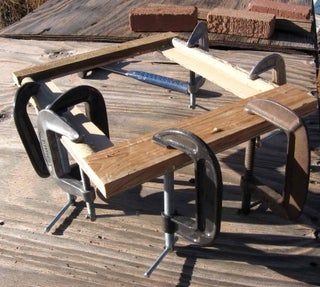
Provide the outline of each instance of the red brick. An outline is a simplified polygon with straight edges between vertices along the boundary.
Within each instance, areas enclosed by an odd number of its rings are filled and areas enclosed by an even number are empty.
[[[259,38],[270,38],[274,32],[275,22],[275,17],[274,15],[255,12],[251,12],[246,10],[239,10],[219,8],[215,8],[209,12],[207,16],[208,30],[210,32],[222,34],[227,34],[236,35]]]
[[[258,12],[266,13],[270,13],[276,15],[277,17],[293,19],[309,19],[310,15],[311,8],[310,6],[291,4],[284,3],[270,0],[253,0],[249,3],[248,8],[248,10]]]
[[[177,6],[171,5],[169,6],[153,6],[139,7],[131,9],[129,16],[129,20],[132,31],[141,32],[165,32],[169,31],[176,32],[189,32],[193,30],[197,23],[197,8],[193,6]]]

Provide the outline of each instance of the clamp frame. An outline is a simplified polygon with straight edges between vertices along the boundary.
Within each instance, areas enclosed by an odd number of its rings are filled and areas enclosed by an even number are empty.
[[[208,33],[207,24],[204,22],[200,21],[195,28],[189,38],[186,44],[188,48],[198,47],[206,52],[209,51],[209,46]],[[191,71],[189,73],[189,90],[188,90],[190,97],[190,102],[189,106],[191,109],[195,109],[196,105],[196,94],[199,90],[201,86],[205,83],[205,78],[196,74],[195,72]]]
[[[283,190],[281,194],[262,184],[260,180],[255,177],[253,173],[254,169],[255,144],[256,140],[255,137],[249,142],[245,157],[245,166],[246,170],[241,179],[241,188],[243,193],[242,204],[242,212],[247,215],[250,211],[251,206],[251,193],[256,192],[260,198],[262,198],[274,212],[288,219],[295,219],[299,217],[303,210],[303,208],[308,192],[310,161],[310,156],[308,136],[306,128],[300,118],[294,112],[274,101],[265,99],[254,99],[248,103],[245,109],[248,113],[258,115],[262,117],[285,132],[287,136],[287,159],[285,175],[285,182]]]
[[[87,215],[93,222],[95,219],[95,211],[94,204],[95,194],[88,177],[77,164],[70,165],[67,151],[61,143],[60,138],[64,136],[75,142],[81,142],[82,136],[72,126],[65,116],[74,105],[81,103],[85,103],[87,117],[109,138],[108,121],[105,104],[102,94],[94,88],[89,86],[80,86],[73,88],[62,94],[46,107],[40,110],[37,119],[38,137],[27,113],[27,105],[30,99],[38,95],[41,84],[32,81],[24,84],[18,89],[15,97],[14,112],[15,123],[19,134],[31,162],[35,170],[39,176],[44,177],[52,176],[60,187],[67,193],[68,198],[67,202],[45,229],[47,233],[70,206],[75,204],[76,197],[80,197],[85,201],[87,208]]]
[[[164,176],[164,210],[163,215],[165,239],[165,246],[163,251],[150,268],[145,272],[145,276],[149,277],[167,254],[174,249],[174,246],[177,239],[175,232],[194,244],[202,246],[211,246],[218,235],[220,231],[223,187],[221,171],[219,163],[214,153],[204,141],[194,134],[188,131],[181,129],[175,129],[171,128],[163,131],[154,135],[152,140],[156,143],[167,148],[176,149],[184,152],[187,156],[191,158],[195,166],[196,208],[197,206],[196,216],[195,220],[190,217],[183,216],[175,213],[174,208],[174,174],[173,169],[168,169]]]

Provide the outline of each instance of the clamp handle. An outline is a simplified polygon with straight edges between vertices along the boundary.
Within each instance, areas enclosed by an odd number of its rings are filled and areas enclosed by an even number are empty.
[[[222,177],[219,163],[214,153],[204,141],[194,134],[188,131],[181,129],[168,129],[154,135],[153,139],[156,143],[166,147],[177,149],[183,152],[191,158],[195,165],[195,182],[197,194],[196,201],[197,211],[195,223],[193,219],[182,216],[173,216],[172,221],[176,223],[178,233],[195,244],[203,246],[211,245],[218,234],[220,230],[222,201],[222,192],[223,186],[222,181]]]

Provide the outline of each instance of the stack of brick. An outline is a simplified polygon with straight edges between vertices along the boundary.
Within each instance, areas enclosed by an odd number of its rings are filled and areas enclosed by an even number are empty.
[[[173,5],[167,6],[150,6],[133,8],[130,12],[129,17],[130,26],[132,31],[139,32],[164,32],[168,31],[177,32],[189,32],[193,30],[197,23],[197,8],[193,6],[178,6]]]
[[[266,13],[270,13],[276,15],[276,17],[294,19],[309,19],[311,10],[310,6],[291,4],[270,0],[253,0],[249,3],[248,8],[248,10],[251,11]]]
[[[308,19],[310,16],[310,6],[289,4],[271,0],[252,0],[249,5],[247,10],[239,10],[220,8],[216,8],[209,11],[207,17],[208,31],[214,33],[244,36],[255,38],[264,38],[268,39],[273,35],[275,27],[276,17],[302,19]],[[179,32],[191,32],[197,24],[198,12],[196,7],[192,6],[162,5],[160,6],[149,6],[133,8],[130,12],[129,19],[131,30],[137,32],[164,32],[168,31]]]
[[[249,37],[262,38],[270,38],[274,32],[275,24],[275,16],[270,14],[247,11],[248,10],[239,10],[219,8],[215,8],[209,12],[207,16],[208,30],[210,32],[224,34],[237,35]]]

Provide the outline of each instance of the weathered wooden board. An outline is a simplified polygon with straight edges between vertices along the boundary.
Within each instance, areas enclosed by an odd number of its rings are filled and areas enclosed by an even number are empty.
[[[86,71],[98,67],[122,60],[123,59],[163,48],[171,45],[171,40],[176,34],[168,32],[168,33],[157,34],[152,36],[126,42],[121,44],[109,46],[104,48],[98,49],[94,51],[68,57],[37,66],[14,72],[13,74],[15,82],[19,85],[24,78],[29,77],[36,81],[45,81],[81,71]]]
[[[102,150],[87,157],[87,163],[90,168],[89,176],[93,175],[97,175],[99,179],[96,183],[100,191],[106,196],[110,196],[121,192],[159,176],[163,175],[167,168],[179,169],[191,161],[185,154],[180,151],[166,149],[152,142],[152,135],[149,134],[133,140],[128,143]],[[211,147],[214,152],[218,153],[243,143],[258,135],[268,132],[276,128],[271,124],[257,116],[250,115],[243,110],[250,98],[248,98],[207,113],[177,123],[173,123],[169,126],[164,128],[181,128],[190,131],[197,135],[202,139]],[[305,92],[287,85],[284,85],[266,92],[256,95],[257,98],[265,98],[274,100],[297,112],[301,116],[305,116],[317,110],[317,103],[316,99]],[[219,132],[213,132],[216,128]]]
[[[162,184],[160,179],[156,179],[113,198],[107,203],[97,200],[97,221],[92,223],[84,218],[85,214],[84,206],[80,203],[74,211],[69,211],[70,218],[59,222],[53,235],[44,234],[43,229],[66,200],[66,195],[58,188],[53,180],[38,178],[32,169],[14,126],[12,115],[12,104],[15,88],[11,76],[12,72],[68,55],[72,55],[103,47],[101,43],[88,43],[20,41],[1,38],[0,61],[0,100],[0,182],[1,186],[0,233],[0,285],[14,287],[22,285],[31,286],[233,286],[299,286],[320,284],[319,274],[320,256],[319,243],[312,238],[313,230],[304,217],[298,224],[281,219],[262,209],[257,210],[247,217],[237,214],[237,210],[240,206],[239,175],[243,169],[243,145],[219,154],[224,180],[224,194],[222,232],[214,247],[202,249],[186,247],[187,241],[178,240],[179,251],[168,256],[149,280],[143,278],[142,274],[163,248],[160,213],[162,209]],[[74,75],[57,79],[55,83],[64,91],[79,84],[93,85],[103,93],[107,105],[112,142],[124,142],[191,116],[201,114],[207,109],[211,110],[237,99],[231,94],[212,84],[206,83],[198,98],[198,106],[194,111],[188,108],[188,97],[113,74],[99,72],[90,79],[83,80]],[[285,153],[284,136],[279,135],[263,139],[263,145],[257,155],[257,172],[272,185],[278,184],[283,174],[283,162]],[[122,61],[117,65],[129,70],[143,70],[186,80],[189,72],[176,65],[169,64],[160,53],[151,53]],[[288,71],[288,82],[309,91],[315,88],[315,69],[313,57],[303,54],[284,55]],[[192,186],[189,182],[191,171],[188,167],[177,174],[176,181],[177,210],[183,212],[194,207]],[[254,63],[267,54],[266,52],[212,50],[211,53],[249,71]],[[319,169],[314,165],[307,208],[312,211],[314,223],[319,224],[320,188]],[[311,148],[315,147],[320,142],[317,115],[307,119],[311,140]],[[314,164],[318,158],[313,151],[312,158]]]
[[[197,0],[183,0],[185,1],[171,0],[152,1],[142,0],[138,1],[132,0],[122,0],[118,1],[110,0],[92,0],[88,1],[84,0],[50,0],[34,12],[26,16],[20,21],[5,29],[1,33],[2,36],[30,39],[73,40],[102,41],[114,41],[119,42],[130,40],[147,35],[130,31],[128,17],[129,9],[137,5],[164,4],[195,5],[201,8],[212,8],[218,6],[237,9],[245,9],[250,1],[248,0],[230,0],[226,1],[218,0],[211,1]],[[303,50],[314,51],[314,32],[302,34],[298,33],[277,31],[270,40],[219,34],[210,34],[209,38],[211,45],[220,46],[238,47],[252,49],[294,50]],[[312,0],[291,0],[285,2],[307,5],[312,5]],[[296,31],[301,32],[300,27]],[[183,35],[187,37],[188,33]]]

